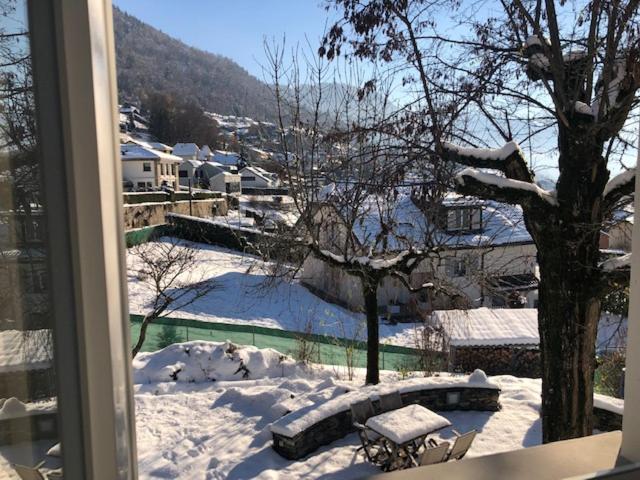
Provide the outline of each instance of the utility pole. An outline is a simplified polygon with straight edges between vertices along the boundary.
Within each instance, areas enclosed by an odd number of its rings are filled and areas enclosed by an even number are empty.
[[[188,185],[189,203],[189,208],[190,216],[193,216],[192,207],[192,181],[190,178],[188,181]]]

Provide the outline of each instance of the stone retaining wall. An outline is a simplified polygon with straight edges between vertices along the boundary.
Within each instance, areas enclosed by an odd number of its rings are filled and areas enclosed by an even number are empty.
[[[523,346],[484,346],[480,347],[472,346],[458,346],[451,348],[450,360],[451,364],[451,371],[462,373],[471,372],[477,368],[482,369],[488,375],[512,375],[520,377],[535,378],[541,377],[541,362],[539,349]]]
[[[620,430],[622,429],[622,422],[623,416],[618,413],[615,413],[598,407],[594,407],[593,417],[594,429],[602,432],[606,432]]]
[[[6,372],[0,373],[0,398],[16,397],[23,402],[26,402],[51,397],[56,395],[56,383],[54,371],[51,367],[44,369]]]
[[[30,442],[47,439],[57,439],[58,435],[57,426],[57,414],[54,412],[50,413],[41,413],[0,420],[0,445],[11,445],[22,442]]]
[[[195,200],[191,201],[192,214],[190,214],[190,202],[187,200],[172,202],[165,202],[134,204],[125,204],[124,209],[124,214],[125,230],[128,230],[167,223],[165,217],[167,213],[175,213],[204,218],[210,218],[217,215],[223,216],[227,214],[228,210],[227,202],[225,198],[215,198],[217,199]]]
[[[404,405],[418,404],[435,411],[458,410],[498,411],[501,407],[499,401],[500,390],[492,388],[453,387],[449,388],[429,388],[401,394]],[[345,410],[320,421],[293,437],[288,437],[273,432],[273,447],[279,454],[288,459],[295,460],[302,458],[322,446],[344,437],[346,435],[355,431],[351,417],[351,410]],[[459,394],[459,402],[451,404],[447,401],[449,393]],[[378,400],[373,400],[374,407],[378,410]]]

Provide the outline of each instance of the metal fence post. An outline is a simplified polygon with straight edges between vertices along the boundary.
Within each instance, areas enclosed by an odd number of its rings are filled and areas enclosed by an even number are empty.
[[[190,327],[186,326],[186,340],[189,341],[189,328]]]

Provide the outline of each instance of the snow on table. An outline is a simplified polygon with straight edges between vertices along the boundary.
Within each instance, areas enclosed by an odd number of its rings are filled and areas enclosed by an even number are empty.
[[[366,422],[366,426],[372,429],[398,445],[401,445],[418,438],[451,425],[447,419],[428,409],[419,405],[414,404],[369,418]]]

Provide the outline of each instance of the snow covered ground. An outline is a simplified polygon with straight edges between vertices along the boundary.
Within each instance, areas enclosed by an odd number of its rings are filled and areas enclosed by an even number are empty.
[[[218,286],[208,295],[172,315],[176,317],[191,318],[214,322],[250,324],[293,331],[307,331],[307,324],[312,325],[312,332],[350,338],[354,338],[354,332],[364,331],[364,315],[355,313],[320,299],[297,282],[283,282],[267,287],[265,264],[255,257],[226,249],[203,244],[194,244],[200,249],[198,267],[207,277],[215,280]],[[411,324],[387,325],[382,323],[380,330],[381,342],[412,347],[416,346],[415,338],[416,326]],[[128,282],[130,312],[144,314],[151,297],[151,290],[133,275],[129,275]],[[128,262],[136,262],[136,257],[128,253]],[[199,272],[193,276],[200,279]]]
[[[169,347],[163,351],[141,354],[134,363],[135,379],[146,381],[135,386],[137,433],[140,479],[174,478],[236,479],[259,478],[328,478],[349,479],[379,472],[357,453],[358,439],[355,433],[322,448],[299,461],[289,461],[278,455],[271,447],[270,425],[290,409],[313,402],[322,403],[335,396],[336,391],[361,388],[363,376],[352,382],[336,380],[331,369],[297,367],[289,360],[253,347],[232,348],[226,357],[218,354],[230,349],[228,344],[213,344],[207,347],[205,342],[192,342]],[[500,399],[503,407],[500,412],[440,412],[460,432],[476,428],[479,432],[469,453],[471,457],[536,445],[541,442],[539,381],[508,376],[498,376],[488,379],[503,388]],[[221,380],[196,381],[188,375],[175,382],[145,382],[166,378],[177,369],[194,372],[199,366]],[[395,373],[383,372],[383,382],[401,386]],[[242,358],[250,373],[245,375],[244,370],[232,375]],[[439,434],[442,439],[452,438],[453,434],[450,427]],[[286,377],[280,377],[285,362]],[[217,350],[215,355],[201,354]],[[199,349],[200,355],[192,354]]]

